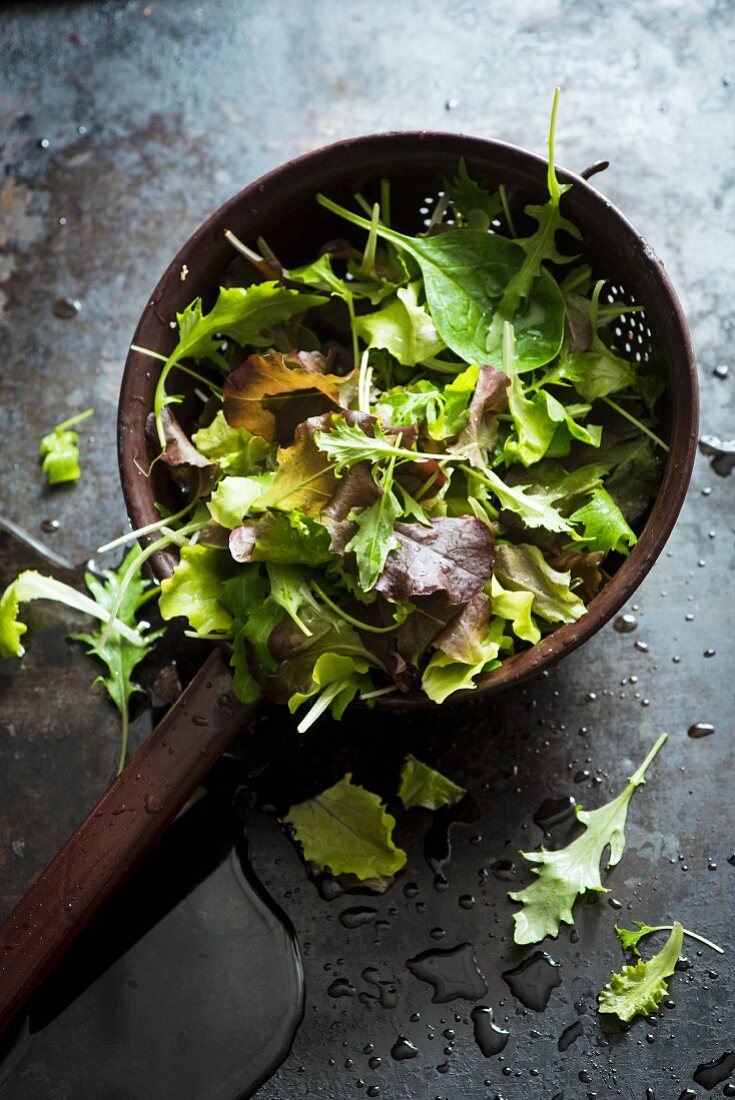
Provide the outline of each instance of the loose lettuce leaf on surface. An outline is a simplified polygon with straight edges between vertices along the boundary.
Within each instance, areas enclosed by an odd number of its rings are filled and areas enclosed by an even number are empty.
[[[557,571],[547,562],[539,548],[528,544],[497,544],[496,549],[495,574],[503,587],[511,591],[531,591],[534,597],[532,611],[550,623],[574,622],[586,612],[585,605],[570,587],[571,573]]]
[[[631,951],[639,958],[640,954],[637,945],[641,939],[655,933],[663,931],[673,932],[673,925],[657,926],[652,926],[640,921],[634,921],[635,930],[628,930],[615,925],[615,930],[620,940],[623,951]],[[711,948],[720,954],[724,954],[723,950],[711,941],[683,927],[683,934]]]
[[[456,518],[439,517],[434,520],[430,529],[420,524],[395,523],[394,530],[400,545],[388,555],[383,572],[376,585],[379,592],[393,601],[436,592],[446,592],[450,601],[457,604],[466,603],[480,591],[492,573],[494,540],[492,534],[482,522],[474,517],[465,516]]]
[[[28,627],[18,618],[20,605],[39,599],[45,599],[55,601],[106,623],[110,621],[109,611],[100,604],[66,584],[31,570],[21,573],[5,590],[0,600],[0,657],[23,657],[24,649],[21,640]],[[144,641],[137,630],[132,628],[117,617],[112,622],[112,628],[132,646],[144,646]]]
[[[683,943],[683,928],[679,922],[675,922],[670,936],[662,950],[649,960],[638,962],[635,966],[625,965],[620,973],[613,973],[609,983],[598,996],[598,1013],[615,1015],[622,1023],[629,1023],[638,1015],[648,1016],[657,1012],[667,991],[667,981],[674,973]]]
[[[463,798],[467,791],[442,774],[419,760],[413,754],[408,754],[401,769],[398,795],[406,810],[416,807],[434,810],[455,804]]]
[[[392,836],[395,820],[384,808],[378,796],[353,783],[351,774],[347,773],[338,783],[311,799],[290,808],[285,820],[294,830],[295,837],[302,846],[305,859],[321,870],[328,868],[333,875],[352,874],[362,881],[393,876],[406,864],[406,853],[395,846]]]
[[[181,616],[187,618],[192,629],[202,634],[227,631],[231,623],[231,616],[220,601],[223,585],[235,572],[238,568],[226,551],[197,545],[181,547],[179,561],[172,576],[162,581],[159,605],[162,617],[167,620]]]
[[[89,409],[64,421],[43,437],[39,447],[39,455],[43,458],[42,471],[47,477],[49,485],[61,484],[76,480],[80,477],[79,455],[78,443],[79,439],[78,433],[71,429],[93,414],[93,410]]]
[[[629,804],[636,789],[645,783],[645,773],[668,736],[664,733],[656,742],[641,765],[631,776],[622,792],[609,803],[593,811],[576,808],[577,819],[587,828],[583,834],[564,848],[552,851],[542,848],[534,852],[522,852],[523,857],[533,865],[537,878],[523,890],[510,893],[509,898],[522,904],[522,909],[514,914],[515,929],[514,938],[517,944],[536,944],[548,935],[557,936],[561,923],[574,924],[572,906],[579,895],[589,890],[605,892],[600,876],[600,865],[605,849],[609,847],[608,868],[616,866],[622,857],[625,845],[625,828]]]

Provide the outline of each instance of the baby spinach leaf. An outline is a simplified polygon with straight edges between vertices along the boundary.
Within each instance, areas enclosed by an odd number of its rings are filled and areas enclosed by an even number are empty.
[[[679,922],[675,922],[670,936],[662,950],[647,961],[642,961],[633,966],[625,965],[620,973],[613,973],[608,984],[598,995],[598,1013],[615,1015],[622,1023],[629,1023],[638,1015],[648,1016],[657,1012],[667,992],[667,981],[673,975],[681,952],[683,941],[683,928]]]
[[[295,837],[301,845],[305,859],[321,870],[329,869],[333,875],[352,874],[362,881],[385,877],[392,878],[406,863],[406,853],[395,846],[392,836],[396,821],[385,809],[378,796],[353,783],[351,774],[347,773],[340,781],[313,798],[290,808],[284,820],[293,827]]]
[[[39,449],[39,454],[43,458],[42,471],[47,477],[50,486],[77,480],[80,475],[78,442],[79,434],[71,429],[92,415],[94,410],[90,408],[64,421],[42,438]]]
[[[658,739],[640,766],[631,776],[622,792],[609,803],[593,811],[576,808],[577,819],[587,828],[583,834],[564,848],[553,851],[542,848],[534,852],[522,852],[523,858],[535,865],[534,872],[538,877],[523,890],[510,893],[509,898],[522,904],[522,909],[514,914],[515,929],[514,939],[517,944],[538,943],[548,935],[557,936],[561,923],[573,924],[572,906],[579,895],[589,890],[605,892],[600,880],[600,865],[604,851],[609,846],[608,868],[616,866],[622,857],[625,844],[625,828],[629,804],[636,789],[644,784],[647,770],[667,738],[664,733]]]
[[[582,538],[592,551],[615,552],[626,555],[637,540],[635,533],[628,524],[623,514],[608,492],[604,488],[598,487],[593,490],[587,503],[571,514],[570,522],[578,524],[583,528]]]
[[[401,769],[398,795],[405,809],[419,807],[433,811],[459,802],[465,795],[465,790],[442,774],[419,760],[413,754],[407,754]]]

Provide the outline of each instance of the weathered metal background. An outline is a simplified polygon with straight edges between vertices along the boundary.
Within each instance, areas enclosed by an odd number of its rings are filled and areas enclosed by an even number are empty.
[[[213,208],[247,181],[295,154],[343,136],[390,128],[442,128],[488,135],[542,151],[553,85],[563,86],[557,159],[576,171],[604,156],[612,166],[596,183],[647,236],[669,269],[687,310],[701,366],[704,432],[728,438],[733,430],[735,254],[735,10],[724,0],[637,0],[624,6],[587,0],[423,3],[141,0],[129,3],[5,5],[0,16],[0,292],[3,367],[0,373],[0,511],[75,563],[126,528],[115,458],[115,405],[125,348],[149,291],[175,249]],[[325,786],[353,764],[379,788],[383,756],[394,763],[407,745],[468,786],[479,811],[475,823],[453,825],[447,889],[437,891],[422,850],[429,817],[402,814],[397,834],[410,854],[400,883],[381,899],[320,899],[289,841],[260,813],[248,814],[254,869],[294,923],[305,956],[307,1007],[291,1056],[258,1094],[266,1100],[352,1095],[357,1083],[392,1098],[607,1096],[674,1098],[693,1084],[695,1066],[732,1048],[735,1023],[735,937],[733,930],[735,819],[732,760],[733,479],[720,478],[699,458],[687,504],[667,552],[639,592],[632,635],[607,629],[549,676],[515,697],[402,723],[360,715],[324,729],[282,772]],[[31,645],[23,663],[0,662],[0,914],[8,910],[110,780],[117,751],[117,716],[89,685],[96,670],[64,634],[82,621],[39,603],[29,611]],[[603,897],[578,907],[579,941],[564,933],[549,948],[564,978],[543,1015],[529,1012],[513,999],[500,974],[528,954],[512,947],[508,887],[487,869],[543,839],[532,817],[543,799],[571,795],[591,807],[610,796],[662,729],[672,735],[630,811],[627,855],[608,883],[624,907],[618,915]],[[664,924],[675,918],[723,944],[724,959],[690,949],[691,968],[675,977],[664,1018],[621,1033],[598,1022],[594,994],[622,962],[611,926],[619,916]],[[512,1034],[502,1060],[483,1058],[473,1041],[467,1000],[431,1006],[428,989],[407,971],[404,960],[422,950],[471,942],[490,986],[486,1002]],[[91,404],[97,413],[82,429],[83,479],[73,488],[44,488],[37,457],[38,440],[54,424]],[[249,735],[256,747],[296,736],[287,715],[272,711]],[[366,966],[398,984],[395,1008],[377,1008],[361,975]],[[37,559],[0,534],[0,584]],[[349,931],[336,916],[355,903],[374,906],[380,921]],[[416,1043],[418,1057],[399,1063],[389,1053],[399,1033]],[[101,1096],[81,1080],[57,1084],[53,1096]],[[564,1053],[556,1046],[563,1029],[580,1018],[584,1034]],[[78,299],[82,308],[69,320],[56,316],[61,298]],[[711,722],[716,733],[698,741],[686,737],[692,723]],[[345,977],[355,994],[334,998],[326,992],[336,977]],[[132,1077],[114,1095],[148,1095]],[[277,800],[279,767],[260,786]],[[142,712],[134,733],[144,737],[151,712]],[[161,661],[145,672],[152,684]]]

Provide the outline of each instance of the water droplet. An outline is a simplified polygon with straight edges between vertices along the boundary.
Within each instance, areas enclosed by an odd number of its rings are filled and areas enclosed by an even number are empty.
[[[493,1020],[493,1009],[488,1006],[475,1006],[470,1013],[473,1023],[475,1040],[484,1057],[489,1058],[500,1054],[508,1043],[509,1032],[497,1026]]]
[[[466,910],[472,909],[476,903],[475,897],[471,895],[466,894],[459,897],[458,902],[459,906]]]
[[[637,640],[634,644],[635,649],[643,653],[647,653],[649,649],[648,645],[645,641]]]
[[[622,903],[618,899],[614,898],[608,898],[608,904],[612,909],[617,910],[622,909]]]
[[[57,318],[68,320],[75,318],[82,308],[81,303],[78,299],[66,296],[58,299],[53,303],[52,311]]]
[[[560,966],[546,951],[536,951],[517,967],[502,974],[503,979],[507,982],[514,996],[526,1007],[538,1012],[545,1010],[553,990],[561,984]]]
[[[437,926],[431,929],[429,933],[432,939],[436,940],[440,940],[446,935],[446,931],[442,928]]]
[[[617,617],[613,624],[615,630],[620,633],[624,634],[634,632],[638,626],[638,622],[636,618],[633,614],[627,613]]]
[[[712,724],[704,722],[698,722],[689,727],[687,732],[689,737],[693,739],[700,739],[711,735],[715,733],[715,728]]]
[[[735,1097],[735,1084],[726,1084],[723,1090],[723,1095],[730,1097]]]
[[[403,891],[404,895],[408,898],[412,898],[416,896],[419,892],[419,888],[417,884],[413,882],[405,884]]]
[[[395,1060],[400,1061],[406,1060],[414,1058],[418,1055],[418,1048],[403,1035],[400,1035],[391,1049],[391,1055]]]
[[[703,653],[704,658],[710,658],[716,656],[716,651],[711,648],[707,648]]]
[[[650,1088],[646,1088],[645,1100],[656,1100],[656,1096],[654,1090]]]
[[[41,522],[40,527],[44,533],[54,533],[60,526],[60,521],[57,519],[46,519]]]
[[[434,988],[433,1003],[444,1003],[462,997],[471,1000],[477,1000],[487,993],[486,980],[479,968],[472,946],[467,942],[451,949],[427,951],[407,961],[406,966],[415,977],[430,984]]]
[[[161,811],[161,806],[158,800],[153,795],[149,794],[144,797],[144,809],[146,813],[153,815]]]
[[[513,862],[509,860],[497,860],[490,865],[490,869],[494,877],[501,881],[512,881],[515,874],[515,866]]]
[[[442,1074],[446,1074],[449,1070],[449,1062],[444,1062],[436,1066],[437,1072]]]
[[[559,1039],[557,1044],[559,1051],[564,1052],[579,1038],[583,1035],[583,1024],[581,1020],[576,1020],[565,1029]]]
[[[340,923],[347,929],[354,929],[373,922],[378,915],[378,910],[374,908],[365,906],[359,906],[346,909],[339,914]]]
[[[332,998],[349,997],[354,997],[356,993],[355,988],[345,979],[336,979],[328,988],[327,992]]]
[[[38,147],[42,149],[42,150],[46,150],[50,148],[50,143],[49,139],[45,138],[38,139]]]
[[[380,1093],[380,1086],[374,1084],[367,1087],[366,1094],[369,1097],[377,1097]]]
[[[571,796],[558,799],[545,799],[538,808],[533,817],[534,822],[545,832],[569,819],[573,816],[575,807],[575,799]]]
[[[697,1094],[695,1090],[687,1088],[682,1091],[679,1096],[677,1100],[697,1100]]]
[[[578,1077],[581,1083],[587,1084],[592,1082],[592,1078],[588,1072],[583,1070],[578,1072]]]
[[[450,111],[455,110],[459,105],[459,100],[455,98],[448,98],[445,103],[445,110]]]
[[[715,366],[712,372],[714,376],[718,378],[723,380],[727,378],[729,373],[729,368],[727,364],[719,364]]]
[[[381,1066],[382,1062],[382,1058],[378,1056],[374,1056],[369,1059],[368,1065],[370,1069],[376,1070]]]
[[[730,1078],[735,1070],[735,1052],[726,1052],[718,1059],[699,1065],[693,1075],[693,1080],[704,1087],[709,1091]]]

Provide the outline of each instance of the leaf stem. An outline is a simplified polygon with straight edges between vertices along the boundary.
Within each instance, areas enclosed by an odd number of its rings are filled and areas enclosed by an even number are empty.
[[[346,677],[333,683],[321,693],[315,702],[304,717],[299,723],[297,727],[297,732],[303,734],[314,724],[321,715],[329,706],[333,700],[350,682],[349,677]]]
[[[231,245],[244,256],[254,264],[262,264],[264,258],[256,252],[241,242],[230,230],[226,230],[224,235]]]
[[[723,949],[711,941],[702,936],[683,927],[683,934],[694,940],[699,942],[720,954],[725,954]],[[673,925],[665,925],[663,926],[649,927],[644,935],[648,935],[662,931],[673,931]]]
[[[629,778],[629,783],[638,786],[645,782],[645,774],[656,756],[668,738],[668,733],[662,733],[658,738],[653,746],[641,764]]]
[[[346,612],[335,603],[320,587],[315,580],[310,580],[310,586],[332,611],[345,621],[356,628],[369,633],[378,634],[386,634],[397,629],[397,623],[387,627],[376,627],[360,621]]]
[[[507,194],[507,190],[504,184],[499,185],[499,192],[502,206],[508,229],[512,238],[516,238],[517,234]]]
[[[121,774],[124,768],[127,754],[129,729],[129,704],[125,689],[121,669],[118,669],[118,685],[120,693],[121,703],[121,736],[120,751],[117,770],[117,777]]]
[[[56,426],[53,431],[57,433],[68,429],[80,423],[90,417],[94,413],[94,409],[90,407],[84,411],[69,418]]]
[[[222,389],[214,383],[193,369],[178,362],[172,362],[169,369],[177,369],[187,374],[204,385],[211,389],[215,396],[222,400],[223,394]],[[166,356],[134,344],[130,344],[130,350],[149,356],[165,363],[168,361]]]
[[[668,445],[663,441],[648,427],[608,396],[603,396],[602,400],[651,439],[655,443],[667,453],[671,450]]]
[[[125,534],[97,548],[97,553],[102,554],[162,528],[169,526],[185,516],[192,508],[196,504],[196,500],[192,500],[178,512]]]

